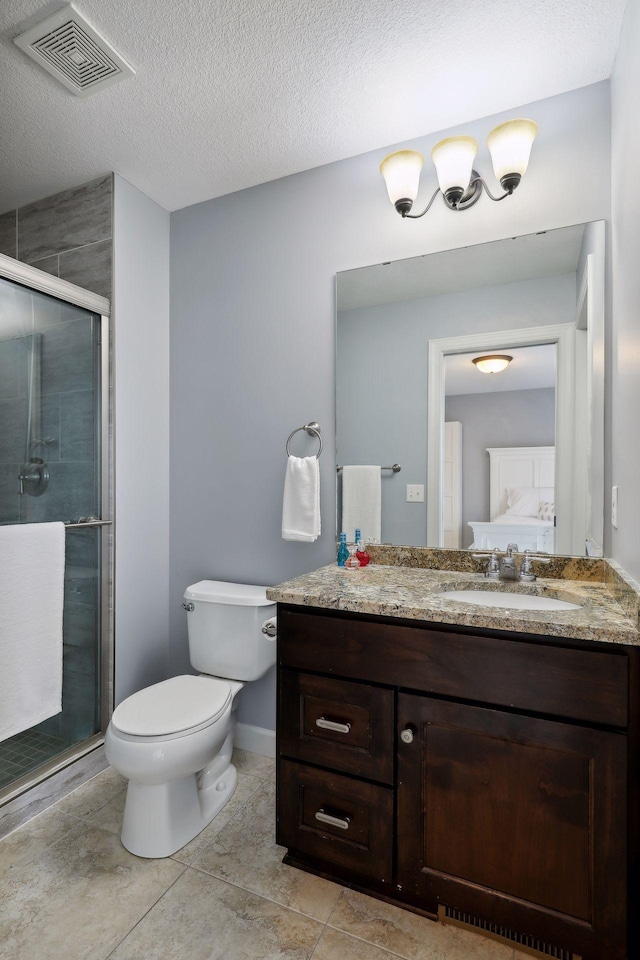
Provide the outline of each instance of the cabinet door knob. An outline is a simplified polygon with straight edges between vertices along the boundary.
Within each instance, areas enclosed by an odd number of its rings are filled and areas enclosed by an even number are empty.
[[[315,814],[315,819],[321,822],[344,830],[348,830],[350,825],[350,818],[348,817],[341,818],[325,813],[324,809],[320,808]]]
[[[351,728],[351,724],[347,722],[339,722],[330,720],[323,717],[316,719],[315,724],[318,728],[344,734],[349,734]]]
[[[400,737],[403,742],[407,744],[411,744],[413,742],[416,728],[411,725],[409,725],[401,731]]]

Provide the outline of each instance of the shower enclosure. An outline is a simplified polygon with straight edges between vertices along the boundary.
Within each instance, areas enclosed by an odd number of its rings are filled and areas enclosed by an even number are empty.
[[[112,651],[109,588],[112,548],[109,483],[109,391],[108,300],[5,257],[0,257],[0,525],[62,521],[67,525],[64,588],[62,712],[0,743],[0,804],[99,744],[108,721]],[[0,636],[0,671],[2,667],[2,640]]]

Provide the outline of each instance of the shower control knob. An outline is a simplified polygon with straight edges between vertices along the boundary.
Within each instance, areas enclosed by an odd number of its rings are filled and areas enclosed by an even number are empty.
[[[413,725],[407,725],[401,732],[400,737],[403,742],[407,744],[411,744],[413,742],[416,729]]]

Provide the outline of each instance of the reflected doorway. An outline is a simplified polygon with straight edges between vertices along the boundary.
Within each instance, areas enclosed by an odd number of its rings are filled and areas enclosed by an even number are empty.
[[[446,355],[444,363],[444,441],[442,503],[443,521],[443,547],[505,550],[508,543],[517,543],[520,548],[554,552],[555,494],[556,345],[550,343],[509,349],[502,354],[510,358],[500,370],[491,372],[482,369],[479,352]]]

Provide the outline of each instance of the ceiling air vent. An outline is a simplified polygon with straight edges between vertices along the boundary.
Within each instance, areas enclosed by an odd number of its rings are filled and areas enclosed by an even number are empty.
[[[77,96],[83,98],[134,75],[135,71],[79,13],[72,4],[68,4],[59,11],[14,39],[15,44]]]

